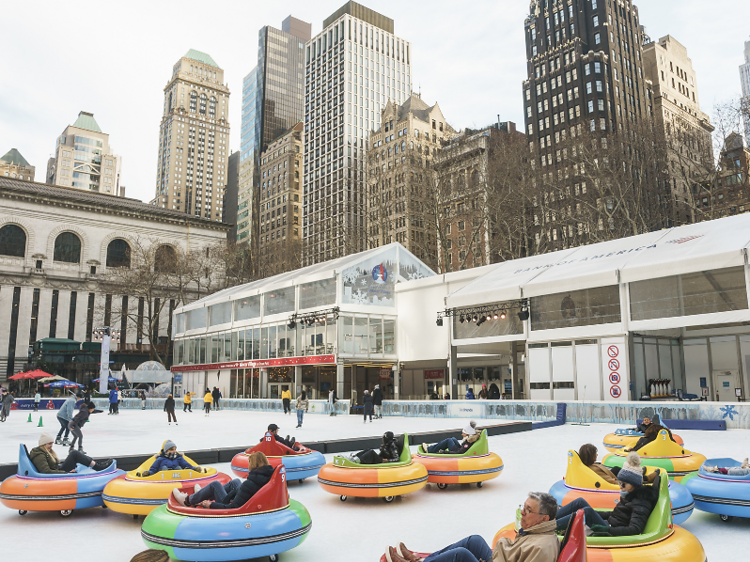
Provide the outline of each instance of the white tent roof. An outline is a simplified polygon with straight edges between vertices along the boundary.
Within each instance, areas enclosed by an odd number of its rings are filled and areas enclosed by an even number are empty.
[[[447,297],[447,307],[472,306],[521,298],[617,284],[700,271],[744,265],[744,249],[750,245],[750,213],[653,232],[616,240],[500,263],[487,273]]]

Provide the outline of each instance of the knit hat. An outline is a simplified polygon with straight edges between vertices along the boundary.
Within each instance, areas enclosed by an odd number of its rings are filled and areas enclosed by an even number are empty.
[[[469,425],[468,425],[462,429],[462,433],[469,436],[477,434],[476,433],[476,422],[472,421],[471,421]]]
[[[46,433],[42,433],[39,438],[38,442],[39,446],[43,446],[49,443],[53,443],[54,439],[50,434]]]
[[[617,479],[622,482],[630,484],[637,487],[643,485],[643,475],[641,465],[641,460],[637,452],[633,451],[628,454],[626,461],[617,475]]]
[[[174,447],[176,448],[176,444],[173,441],[169,440],[164,441],[163,450],[165,452]]]

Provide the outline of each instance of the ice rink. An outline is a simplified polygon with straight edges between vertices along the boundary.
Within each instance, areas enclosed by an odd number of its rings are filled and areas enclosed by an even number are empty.
[[[280,555],[281,561],[377,561],[387,545],[403,541],[414,550],[431,551],[471,534],[480,534],[490,541],[499,528],[513,520],[516,508],[523,502],[528,491],[546,491],[564,475],[567,450],[588,442],[595,444],[603,456],[602,437],[620,426],[601,424],[586,426],[568,425],[489,438],[490,448],[501,456],[506,467],[500,476],[478,489],[473,485],[451,486],[441,492],[434,484],[388,504],[380,500],[350,499],[345,503],[322,490],[314,479],[289,485],[290,496],[307,506],[314,524],[306,541],[298,548]],[[466,419],[388,418],[364,424],[360,416],[336,416],[307,415],[303,428],[295,431],[296,417],[292,415],[230,411],[213,412],[207,419],[202,412],[178,413],[179,426],[168,426],[162,411],[122,410],[120,416],[95,415],[84,431],[86,452],[96,457],[156,452],[165,438],[173,439],[181,450],[252,445],[257,442],[270,422],[280,425],[282,434],[295,435],[300,442],[382,434],[387,429],[399,433],[463,427]],[[125,562],[145,548],[140,536],[141,520],[99,508],[77,511],[65,520],[57,513],[30,513],[21,518],[16,511],[0,506],[0,549],[3,561],[46,562],[51,558],[66,562],[88,558],[113,562]],[[710,561],[740,559],[750,550],[750,519],[736,519],[724,524],[717,516],[696,510],[684,526],[701,540]],[[34,423],[26,423],[27,413],[13,411],[8,421],[0,426],[0,463],[16,462],[20,441],[34,448],[42,430],[55,434],[59,428],[53,412],[43,412],[44,430],[37,427],[38,414],[33,415]],[[750,431],[678,431],[688,448],[710,457],[732,457],[738,459],[750,456]],[[216,465],[218,469],[231,475],[228,463]],[[58,455],[64,458],[65,449],[57,446]]]

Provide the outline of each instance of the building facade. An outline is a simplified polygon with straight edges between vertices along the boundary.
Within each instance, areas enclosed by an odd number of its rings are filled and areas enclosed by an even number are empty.
[[[312,264],[360,251],[366,247],[366,155],[369,133],[380,126],[381,111],[389,100],[398,105],[402,104],[411,92],[411,56],[409,43],[394,35],[394,21],[350,0],[323,22],[323,30],[306,44],[305,60],[304,203],[302,235],[306,264]]]
[[[239,151],[232,152],[228,158],[227,173],[227,178],[223,198],[223,222],[232,226],[227,239],[233,242],[236,238],[236,228],[238,213],[237,205],[238,201],[239,175]]]
[[[605,194],[595,195],[595,178],[588,177],[612,145],[608,137],[621,134],[624,139],[637,139],[648,116],[647,91],[642,62],[643,33],[637,8],[631,1],[579,0],[556,2],[549,0],[533,0],[525,24],[528,78],[523,84],[527,137],[531,159],[535,172],[535,243],[538,252],[549,251],[612,236],[608,227],[622,222],[608,215],[603,205],[614,203]],[[635,202],[644,215],[660,213],[658,194],[623,186],[621,192],[622,199],[635,192],[646,194],[647,200]],[[574,203],[577,198],[588,199],[579,207]],[[591,210],[589,218],[583,218],[586,208]],[[651,227],[652,219],[647,215],[645,222]],[[657,181],[650,181],[659,189]],[[614,154],[610,149],[610,162]]]
[[[92,113],[81,111],[76,121],[67,127],[56,141],[55,154],[47,163],[46,182],[50,184],[110,194],[124,197],[125,189],[120,182],[122,167],[122,157],[114,155],[109,143],[109,134],[102,132]]]
[[[303,136],[303,123],[300,121],[288,131],[270,144],[260,155],[260,205],[258,219],[259,228],[258,247],[258,259],[266,276],[301,268],[301,241],[302,203],[301,180]]]
[[[91,342],[93,329],[104,324],[121,329],[121,340],[113,349],[120,351],[146,352],[152,340],[166,352],[171,338],[171,311],[181,304],[177,298],[174,302],[147,302],[137,287],[125,287],[116,280],[126,278],[125,273],[141,254],[137,249],[158,244],[153,253],[163,265],[171,255],[193,252],[203,256],[205,248],[219,243],[226,238],[227,226],[129,199],[67,187],[53,186],[0,176],[0,379],[23,370],[32,343],[45,338],[62,339]],[[149,307],[160,304],[163,311],[154,325],[155,334],[147,335]],[[188,288],[186,302],[199,297],[199,291]]]
[[[283,21],[281,30],[265,25],[259,32],[257,66],[243,79],[242,127],[240,153],[240,178],[238,202],[239,216],[236,237],[237,243],[250,244],[255,251],[260,236],[257,221],[260,203],[260,154],[275,140],[304,118],[303,99],[304,77],[304,44],[311,38],[311,24],[290,16]]]
[[[696,220],[696,207],[692,198],[695,178],[705,175],[707,169],[714,168],[712,141],[713,127],[707,114],[701,111],[698,92],[698,80],[685,47],[671,36],[667,35],[656,42],[648,42],[643,48],[643,67],[646,78],[651,81],[651,104],[656,127],[664,137],[667,156],[669,161],[666,180],[671,194],[672,216],[675,224],[687,224]]]
[[[750,146],[750,40],[744,42],[744,63],[739,68],[740,72],[740,76],[742,96],[742,106],[745,131],[745,139],[746,145]]]
[[[227,182],[230,126],[228,118],[230,90],[224,82],[224,72],[208,54],[190,49],[173,67],[173,73],[164,90],[163,114],[160,127],[155,197],[150,203],[162,208],[179,211],[201,218],[218,221],[222,220],[224,188]]]
[[[11,148],[0,160],[0,176],[22,179],[29,181],[34,181],[35,175],[35,167],[29,164],[16,148]]]
[[[711,177],[712,188],[703,192],[696,191],[696,202],[710,217],[718,217],[743,213],[750,211],[750,151],[745,145],[741,134],[734,132],[726,139],[719,158],[718,168],[715,177]]]

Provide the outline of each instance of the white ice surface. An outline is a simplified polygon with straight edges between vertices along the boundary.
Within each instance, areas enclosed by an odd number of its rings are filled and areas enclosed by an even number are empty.
[[[602,437],[619,426],[604,424],[585,426],[569,425],[490,438],[490,448],[501,456],[506,467],[500,476],[478,489],[474,485],[452,486],[442,491],[432,485],[388,504],[376,499],[350,499],[345,503],[322,490],[314,479],[289,486],[290,494],[308,508],[314,523],[310,534],[301,547],[280,555],[282,562],[333,561],[377,561],[387,545],[402,541],[415,550],[432,551],[470,534],[480,534],[490,542],[497,529],[513,520],[515,510],[530,490],[546,491],[564,475],[566,451],[587,442],[595,443],[603,456]],[[388,418],[364,424],[359,416],[306,416],[303,429],[295,431],[296,417],[270,413],[219,411],[206,418],[199,410],[187,415],[178,410],[179,426],[166,427],[164,412],[123,410],[119,416],[96,415],[85,429],[85,449],[94,456],[154,452],[166,437],[176,442],[181,449],[239,446],[255,444],[269,422],[281,425],[281,433],[295,435],[299,441],[377,435],[388,430],[399,432],[463,427],[466,419]],[[22,518],[17,512],[0,506],[0,558],[4,561],[49,562],[50,557],[65,562],[89,558],[117,562],[126,562],[145,547],[139,535],[142,520],[98,508],[78,511],[65,520],[56,513],[30,513]],[[743,559],[750,550],[750,519],[737,519],[723,524],[717,516],[696,510],[684,526],[701,540],[710,561]],[[725,431],[679,431],[687,447],[711,457],[730,457],[741,459],[750,455],[750,430]],[[42,430],[26,420],[28,415],[14,410],[6,423],[0,425],[0,463],[16,461],[19,442],[33,448]],[[44,412],[45,430],[54,434],[59,427],[52,412]],[[231,475],[228,463],[214,466]]]

